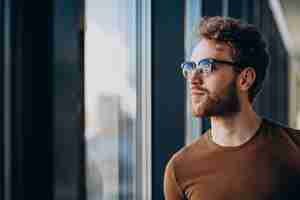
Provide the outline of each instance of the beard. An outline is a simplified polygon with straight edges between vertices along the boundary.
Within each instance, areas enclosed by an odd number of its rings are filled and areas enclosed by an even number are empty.
[[[239,112],[240,112],[241,108],[240,103],[238,96],[236,87],[235,82],[236,79],[233,79],[226,88],[222,91],[220,92],[224,95],[219,95],[211,93],[210,92],[206,90],[204,95],[198,96],[200,95],[192,96],[192,112],[195,117],[202,117],[223,116],[232,116]]]

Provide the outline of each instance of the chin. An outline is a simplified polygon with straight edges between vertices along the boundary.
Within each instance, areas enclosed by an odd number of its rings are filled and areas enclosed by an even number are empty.
[[[192,115],[195,117],[208,117],[210,116],[212,107],[213,107],[212,102],[205,100],[207,101],[203,101],[193,102],[192,105]]]
[[[198,118],[203,117],[209,117],[210,115],[207,109],[203,109],[202,108],[198,109],[193,109],[192,111],[192,115],[195,117],[200,117]]]
[[[198,118],[209,117],[207,115],[200,113],[193,113],[192,116]]]
[[[195,117],[200,118],[206,117],[210,117],[211,116],[207,113],[203,112],[199,112],[195,113],[193,111],[192,115]]]

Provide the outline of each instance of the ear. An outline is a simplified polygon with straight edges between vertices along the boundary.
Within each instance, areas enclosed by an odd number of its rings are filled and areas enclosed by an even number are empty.
[[[240,90],[245,91],[249,90],[249,89],[254,83],[256,78],[256,74],[255,69],[251,67],[248,67],[244,69],[239,75],[239,80],[238,78],[239,82],[238,83]]]

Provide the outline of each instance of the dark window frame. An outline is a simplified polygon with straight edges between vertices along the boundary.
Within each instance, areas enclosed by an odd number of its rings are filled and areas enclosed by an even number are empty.
[[[1,183],[0,196],[5,200],[42,199],[48,200],[73,199],[85,199],[83,138],[82,75],[82,48],[81,44],[82,34],[80,27],[80,21],[83,4],[81,0],[73,1],[52,1],[42,2],[6,0],[1,2],[0,7],[1,32],[0,36],[1,54],[1,74],[4,80],[4,87],[0,90],[1,104],[1,129],[3,133],[0,137],[1,147],[0,153],[1,165]],[[67,76],[62,76],[60,69],[63,65],[69,69]],[[67,88],[68,92],[65,96],[60,96],[60,88]],[[62,47],[65,51],[62,58],[54,54],[60,52]],[[62,178],[67,184],[62,186],[57,184]],[[60,16],[58,15],[63,7],[65,12]],[[61,162],[58,168],[53,167],[59,162]],[[60,31],[67,34],[56,35]],[[70,51],[74,56],[70,60]],[[59,85],[62,78],[64,83]],[[62,154],[67,148],[68,152]]]
[[[4,178],[2,188],[2,197],[6,200],[39,199],[42,195],[44,199],[51,199],[52,175],[51,170],[52,162],[51,147],[52,115],[50,95],[51,87],[51,75],[50,71],[51,61],[51,32],[50,28],[52,7],[50,2],[44,3],[23,2],[11,0],[3,2],[1,9],[3,24],[2,29],[4,34],[1,41],[3,62],[1,70],[3,79],[3,87],[1,91],[3,103],[1,109],[3,110],[1,119],[3,135],[1,139],[3,143],[3,163],[4,169],[0,171]],[[35,15],[39,16],[40,24],[35,19]]]

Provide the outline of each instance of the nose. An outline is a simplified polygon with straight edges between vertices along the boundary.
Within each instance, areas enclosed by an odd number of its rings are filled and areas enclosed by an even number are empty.
[[[198,71],[194,70],[190,73],[189,80],[192,84],[202,84],[203,82],[203,78],[201,73],[197,73],[197,72]]]

